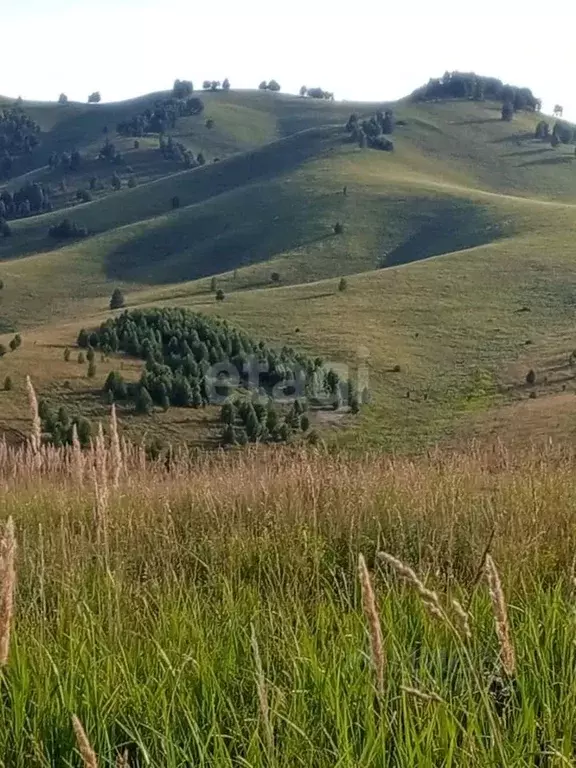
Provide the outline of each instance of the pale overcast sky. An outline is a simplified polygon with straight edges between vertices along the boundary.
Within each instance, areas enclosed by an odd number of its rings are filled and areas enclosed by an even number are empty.
[[[175,78],[191,79],[198,89],[203,79],[230,79],[233,88],[255,87],[263,79],[276,78],[284,91],[297,92],[301,85],[320,86],[335,93],[337,99],[385,100],[398,98],[448,69],[470,70],[534,89],[548,111],[557,101],[565,106],[565,115],[576,120],[576,101],[572,78],[575,6],[567,0],[557,0],[549,6],[523,0],[487,0],[480,5],[458,0],[400,2],[391,4],[377,0],[293,0],[276,4],[271,0],[220,0],[214,3],[175,0],[0,0],[0,94],[33,99],[56,99],[63,90],[70,99],[85,101],[89,93],[99,89],[105,102],[170,88]]]

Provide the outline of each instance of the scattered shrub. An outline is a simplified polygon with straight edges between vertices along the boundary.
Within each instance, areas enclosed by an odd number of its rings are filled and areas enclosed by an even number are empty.
[[[93,198],[91,194],[88,190],[78,190],[76,194],[76,198],[80,201],[84,203],[90,202],[94,199]]]
[[[514,109],[513,105],[510,101],[506,101],[502,107],[501,113],[501,117],[503,121],[512,121],[514,114]]]
[[[88,236],[88,232],[86,228],[73,223],[70,219],[67,218],[62,220],[59,224],[51,226],[48,233],[50,237],[57,239],[65,239],[84,238]]]

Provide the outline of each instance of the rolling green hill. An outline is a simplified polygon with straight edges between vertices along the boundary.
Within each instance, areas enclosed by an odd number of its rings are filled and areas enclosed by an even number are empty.
[[[576,161],[572,145],[553,146],[533,138],[538,115],[519,112],[511,123],[501,121],[499,104],[458,100],[416,104],[405,99],[392,107],[401,123],[393,134],[394,153],[357,148],[343,127],[351,111],[368,117],[384,105],[333,103],[269,93],[234,91],[200,94],[205,103],[203,115],[179,119],[173,138],[208,159],[206,166],[184,170],[161,157],[157,137],[143,137],[137,150],[132,139],[112,136],[116,123],[151,106],[162,93],[119,104],[97,105],[22,104],[42,127],[41,147],[8,184],[13,190],[29,179],[57,184],[60,175],[43,167],[50,152],[75,147],[87,157],[86,167],[65,177],[69,188],[85,186],[106,128],[132,170],[138,186],[116,192],[104,190],[89,203],[11,222],[12,237],[0,240],[0,328],[26,330],[24,349],[2,359],[0,367],[18,379],[37,355],[44,367],[43,386],[61,393],[62,380],[75,378],[75,396],[82,397],[95,386],[76,370],[73,377],[62,371],[60,345],[73,343],[79,325],[100,322],[113,287],[124,288],[129,306],[177,303],[224,316],[273,341],[283,341],[352,365],[360,347],[368,348],[372,405],[334,434],[336,440],[373,441],[395,449],[487,430],[481,414],[529,394],[522,389],[525,368],[543,366],[552,339],[565,338],[568,355],[576,296],[576,270],[570,250],[576,224]],[[54,242],[47,229],[65,216],[88,228],[90,237],[67,243]],[[15,387],[9,421],[20,418],[21,389]],[[227,298],[217,304],[209,287],[214,276]],[[541,398],[554,398],[553,376],[548,376],[540,391]],[[180,431],[166,417],[164,427],[173,439]],[[349,276],[346,291],[337,291],[338,279]],[[333,233],[336,221],[343,225],[343,234]]]

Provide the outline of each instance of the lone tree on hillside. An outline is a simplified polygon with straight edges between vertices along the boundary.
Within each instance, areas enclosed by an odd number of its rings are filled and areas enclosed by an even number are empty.
[[[514,114],[514,109],[513,105],[509,100],[503,104],[501,114],[501,119],[504,121],[512,121]]]
[[[222,289],[218,289],[216,293],[216,300],[218,301],[222,301],[225,299],[225,295]]]
[[[535,139],[545,140],[549,138],[550,131],[549,126],[547,122],[542,119],[537,125],[535,131]]]
[[[21,346],[22,342],[22,340],[20,334],[16,334],[10,342],[9,344],[10,350],[14,352],[17,349]]]
[[[339,235],[343,234],[344,230],[344,226],[341,222],[337,221],[334,226],[333,228],[334,234]]]
[[[96,104],[100,103],[101,99],[101,95],[99,91],[96,91],[89,95],[88,99],[88,103],[91,104]]]
[[[114,289],[114,290],[109,303],[110,309],[113,310],[121,308],[125,306],[125,298],[123,292],[118,288]]]
[[[64,105],[68,104],[68,98],[66,94],[65,93],[61,93],[59,97],[58,102],[59,104]]]
[[[347,282],[346,278],[342,277],[339,282],[338,289],[340,292],[344,292],[347,288]]]
[[[556,117],[562,117],[563,115],[563,106],[557,104],[554,106],[553,115]]]
[[[536,380],[536,375],[534,370],[530,369],[526,375],[526,383],[531,386],[535,384]]]
[[[141,387],[136,401],[136,411],[141,414],[149,415],[153,409],[153,401],[149,392],[146,387]]]
[[[278,284],[279,283],[281,278],[280,273],[276,271],[275,271],[271,273],[271,279],[272,283]]]
[[[230,82],[228,78],[227,78],[223,81],[222,85],[222,89],[226,91],[230,90]]]
[[[277,92],[281,90],[281,86],[280,85],[276,80],[273,79],[269,81],[268,86],[268,90],[275,92]]]
[[[300,96],[303,97],[307,96],[307,88],[304,84],[303,86],[301,86],[299,93]]]

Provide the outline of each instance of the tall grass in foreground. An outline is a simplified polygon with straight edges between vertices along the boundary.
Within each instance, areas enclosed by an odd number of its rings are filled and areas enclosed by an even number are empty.
[[[2,596],[7,595],[7,573],[13,572],[9,621],[0,620],[10,631],[9,655],[0,671],[0,764],[12,768],[36,766],[220,766],[355,768],[362,766],[563,766],[576,764],[576,603],[570,568],[576,552],[576,455],[556,448],[510,456],[504,450],[433,456],[417,461],[370,455],[351,457],[288,448],[204,456],[174,455],[168,462],[148,463],[141,451],[121,441],[114,420],[107,436],[100,435],[91,451],[81,452],[78,445],[59,451],[32,444],[17,452],[0,442],[0,520],[6,531],[1,549]]]

